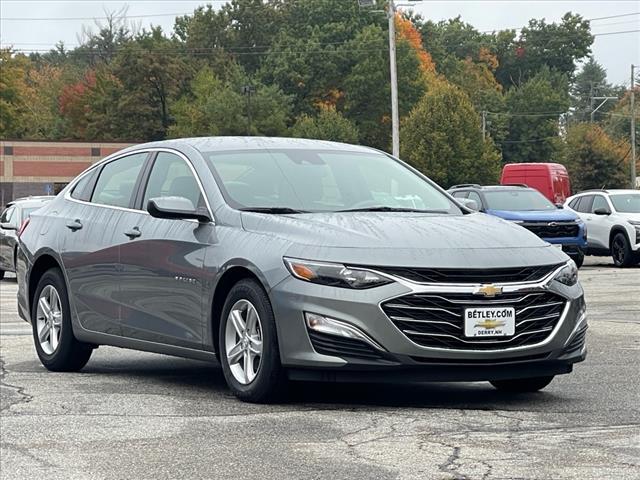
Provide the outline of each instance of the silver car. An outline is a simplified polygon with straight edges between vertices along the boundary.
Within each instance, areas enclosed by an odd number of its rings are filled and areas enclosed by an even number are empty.
[[[37,354],[44,366],[53,371],[81,370],[97,345],[109,345],[220,362],[230,389],[242,400],[266,402],[283,396],[289,380],[308,380],[361,382],[486,381],[505,391],[537,391],[585,357],[586,312],[576,267],[563,252],[514,224],[467,209],[422,174],[395,158],[371,148],[322,141],[267,138],[192,138],[151,143],[128,148],[101,161],[75,179],[56,199],[34,214],[21,236],[18,268],[20,316],[32,323]]]
[[[0,279],[4,278],[6,272],[15,272],[16,268],[18,241],[17,236],[18,232],[24,221],[35,211],[40,208],[47,202],[54,198],[53,196],[33,196],[29,197],[19,198],[8,203],[0,215]]]

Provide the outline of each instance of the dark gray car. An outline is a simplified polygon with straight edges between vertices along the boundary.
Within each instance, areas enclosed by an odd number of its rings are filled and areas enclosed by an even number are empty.
[[[500,219],[468,210],[414,169],[384,153],[370,148],[321,141],[267,138],[195,138],[144,144],[112,155],[79,176],[55,200],[34,215],[22,235],[18,267],[20,316],[32,323],[36,349],[43,364],[51,370],[76,370],[84,367],[96,345],[110,345],[208,360],[219,359],[229,386],[241,399],[264,402],[283,394],[287,380],[374,381],[487,380],[500,389],[520,391],[541,390],[555,375],[570,372],[574,363],[585,359],[586,312],[575,265],[566,255],[529,232]]]
[[[16,264],[18,242],[17,239],[17,233],[22,223],[33,212],[40,208],[47,202],[54,198],[53,196],[34,196],[30,197],[20,198],[8,203],[0,215],[0,279],[4,278],[5,272],[14,272]]]

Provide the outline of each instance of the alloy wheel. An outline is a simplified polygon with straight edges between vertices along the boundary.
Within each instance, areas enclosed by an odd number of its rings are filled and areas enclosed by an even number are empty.
[[[620,264],[623,264],[625,259],[625,246],[622,239],[619,237],[615,237],[613,244],[613,254],[614,260]]]
[[[254,305],[246,299],[240,299],[232,306],[227,319],[225,331],[225,341],[226,357],[231,371],[236,381],[244,385],[250,384],[256,377],[261,365],[263,344],[262,339],[262,327],[260,317]]]
[[[56,351],[60,342],[60,337],[62,326],[63,315],[60,297],[56,289],[53,285],[46,285],[40,293],[37,305],[36,320],[36,329],[39,343],[44,353],[51,355]]]

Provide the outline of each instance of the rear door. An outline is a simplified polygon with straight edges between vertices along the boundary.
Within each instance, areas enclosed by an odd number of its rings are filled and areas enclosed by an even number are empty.
[[[189,348],[202,349],[204,320],[209,317],[204,310],[205,303],[203,266],[206,247],[213,241],[215,233],[213,224],[204,224],[189,220],[170,220],[151,217],[143,208],[152,197],[177,196],[187,198],[194,206],[206,208],[204,197],[194,172],[186,158],[174,153],[158,152],[147,178],[146,186],[139,192],[138,212],[126,212],[118,226],[116,235],[130,237],[120,246],[120,260],[122,267],[121,284],[121,323],[123,334],[128,337]]]
[[[119,325],[120,307],[118,302],[119,282],[119,244],[122,240],[117,234],[115,228],[121,220],[122,215],[133,205],[136,181],[141,175],[148,152],[132,154],[113,160],[82,178],[70,193],[64,211],[60,212],[66,227],[62,244],[62,258],[67,276],[73,303],[80,323],[87,330],[117,335],[121,334]]]

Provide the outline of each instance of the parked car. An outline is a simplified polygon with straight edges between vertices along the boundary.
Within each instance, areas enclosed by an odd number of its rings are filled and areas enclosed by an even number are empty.
[[[33,212],[42,206],[53,198],[52,196],[35,196],[31,197],[20,198],[8,203],[0,215],[0,279],[4,278],[5,272],[14,272],[15,270],[17,249],[18,245],[17,238],[17,232],[25,219]]]
[[[553,203],[557,205],[565,202],[566,198],[571,195],[571,186],[569,176],[566,169],[563,165],[555,163],[515,163],[511,164],[506,164],[503,168],[500,184],[504,185],[523,184],[528,186],[537,190]]]
[[[76,178],[55,200],[33,215],[21,235],[18,266],[20,315],[32,324],[36,350],[44,367],[58,372],[82,369],[96,345],[110,345],[208,360],[219,359],[227,384],[239,398],[251,401],[267,401],[283,394],[288,380],[369,381],[482,380],[506,391],[534,391],[545,387],[556,375],[571,372],[573,364],[585,358],[586,307],[575,264],[565,254],[517,225],[467,209],[419,172],[391,156],[370,148],[320,140],[254,138],[203,138],[166,141],[131,147],[105,159]]]
[[[587,245],[587,230],[585,224],[576,213],[557,207],[535,189],[524,186],[482,186],[474,184],[453,186],[449,191],[455,198],[474,200],[480,211],[492,215],[511,221],[531,231],[546,241],[560,248],[572,258],[578,267],[582,266],[584,259],[584,250]]]
[[[616,266],[621,267],[627,267],[640,263],[640,190],[593,190],[582,192],[569,198],[566,203],[567,210],[575,211],[589,227],[587,253],[589,255],[611,255]]]

